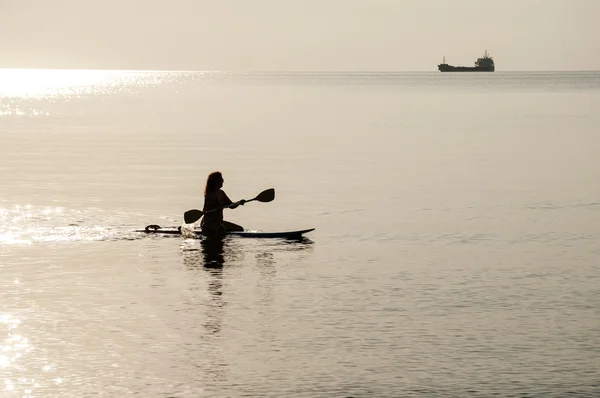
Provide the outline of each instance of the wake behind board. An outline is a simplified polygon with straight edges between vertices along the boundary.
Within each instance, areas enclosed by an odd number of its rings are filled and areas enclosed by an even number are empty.
[[[284,238],[288,239],[301,238],[304,234],[315,230],[315,228],[307,229],[291,231],[285,231],[271,232],[256,230],[234,231],[226,233],[232,236],[252,238]],[[150,234],[177,235],[181,235],[180,227],[161,227],[157,225],[150,225],[143,229],[139,229],[135,231]],[[197,236],[205,236],[200,229],[195,229],[194,232]]]

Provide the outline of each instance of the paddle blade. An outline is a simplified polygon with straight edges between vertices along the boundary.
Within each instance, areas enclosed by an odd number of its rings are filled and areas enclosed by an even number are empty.
[[[195,209],[187,211],[184,214],[184,220],[186,224],[192,224],[196,222],[203,216],[203,212],[199,210]]]
[[[272,188],[266,190],[262,192],[253,199],[251,200],[254,200],[262,202],[269,202],[274,200],[275,196],[275,190]]]

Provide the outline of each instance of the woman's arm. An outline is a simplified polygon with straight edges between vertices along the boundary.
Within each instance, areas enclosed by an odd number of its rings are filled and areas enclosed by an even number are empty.
[[[219,190],[220,194],[221,198],[220,197],[221,206],[225,208],[225,207],[229,207],[232,208],[233,203],[227,195],[223,190]]]
[[[223,207],[227,207],[231,209],[236,209],[239,205],[243,205],[246,201],[242,199],[241,201],[235,203],[231,201],[224,191],[220,190],[222,191],[220,191],[222,195],[221,202]]]

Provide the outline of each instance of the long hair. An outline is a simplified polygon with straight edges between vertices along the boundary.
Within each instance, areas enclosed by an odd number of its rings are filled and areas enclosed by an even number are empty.
[[[204,195],[206,196],[208,194],[217,191],[219,182],[222,180],[222,176],[221,172],[217,171],[210,173],[207,179],[205,189]]]

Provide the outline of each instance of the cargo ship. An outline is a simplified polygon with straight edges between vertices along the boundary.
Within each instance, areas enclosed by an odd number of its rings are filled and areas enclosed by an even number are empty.
[[[486,50],[484,56],[477,59],[474,67],[458,66],[454,66],[447,64],[444,56],[443,63],[438,65],[439,72],[495,72],[495,66],[493,58],[489,56],[488,52]]]

